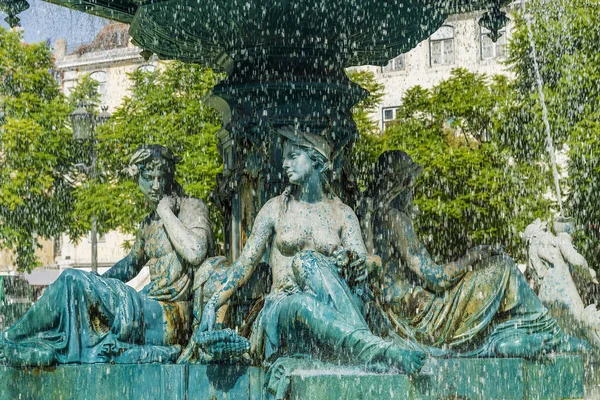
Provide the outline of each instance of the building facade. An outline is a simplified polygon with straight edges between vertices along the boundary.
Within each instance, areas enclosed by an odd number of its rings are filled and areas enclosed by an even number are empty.
[[[397,107],[401,104],[403,97],[407,90],[417,85],[426,88],[431,88],[441,81],[449,78],[452,70],[461,67],[473,72],[484,73],[489,75],[502,74],[511,74],[504,63],[506,51],[505,47],[510,35],[511,23],[501,31],[502,35],[495,44],[488,36],[489,31],[477,24],[483,14],[479,12],[464,14],[450,16],[441,28],[409,52],[400,55],[392,60],[384,67],[377,67],[373,66],[363,67],[372,71],[378,81],[385,86],[383,99],[377,110],[372,116],[374,120],[378,121],[380,129],[385,129],[386,123],[395,119]]]

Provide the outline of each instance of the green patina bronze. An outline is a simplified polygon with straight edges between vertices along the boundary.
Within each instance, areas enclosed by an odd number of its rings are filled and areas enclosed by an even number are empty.
[[[192,291],[195,269],[213,249],[212,230],[207,208],[200,200],[187,197],[174,178],[176,160],[170,150],[158,145],[142,146],[132,157],[130,168],[153,211],[142,223],[131,252],[102,276],[78,270],[66,269],[26,314],[0,336],[0,362],[18,366],[44,366],[69,363],[100,363],[105,362],[126,363],[167,362],[176,360],[182,346],[187,343],[192,327]],[[139,293],[124,283],[136,276],[145,265],[150,269],[150,283]]]
[[[381,155],[375,167],[374,181],[365,194],[366,237],[374,252],[382,261],[382,268],[372,275],[371,284],[377,294],[377,305],[384,310],[392,336],[398,335],[402,338],[438,348],[442,347],[452,354],[469,357],[531,357],[551,352],[591,350],[588,342],[565,335],[530,287],[512,259],[501,251],[490,246],[480,246],[469,250],[465,256],[455,262],[442,265],[436,264],[418,238],[412,222],[412,194],[413,186],[422,169],[403,151],[390,151]],[[371,324],[376,329],[383,325]]]
[[[534,356],[546,351],[587,349],[587,344],[564,335],[517,272],[511,259],[486,246],[475,249],[457,262],[441,266],[434,263],[417,239],[409,216],[410,192],[417,166],[406,164],[394,176],[408,178],[402,182],[389,180],[384,171],[375,171],[389,186],[384,198],[369,202],[361,214],[367,246],[363,242],[359,220],[352,210],[335,195],[345,178],[346,156],[358,134],[349,109],[368,94],[346,78],[343,68],[358,64],[384,64],[391,58],[410,49],[439,28],[450,13],[489,9],[481,24],[496,30],[506,21],[497,1],[417,1],[380,2],[368,0],[354,2],[305,0],[269,4],[186,0],[151,1],[61,0],[52,2],[130,24],[130,34],[138,45],[160,57],[200,63],[225,71],[228,77],[214,88],[210,103],[222,113],[224,127],[218,134],[225,167],[215,196],[229,221],[225,236],[231,264],[224,258],[211,258],[200,265],[211,252],[212,232],[203,203],[186,197],[171,177],[176,159],[164,148],[144,147],[132,158],[132,172],[139,175],[140,187],[155,210],[143,222],[133,251],[102,277],[81,272],[66,272],[19,322],[2,334],[0,358],[10,365],[48,365],[57,363],[150,362],[179,362],[175,379],[178,392],[209,396],[228,371],[217,363],[234,363],[240,380],[226,383],[227,390],[261,398],[264,384],[270,397],[298,396],[316,389],[315,395],[339,395],[352,381],[359,385],[358,395],[387,397],[391,387],[379,378],[338,378],[339,388],[325,377],[315,380],[319,370],[341,365],[355,369],[357,377],[366,371],[416,373],[428,362],[451,370],[425,355]],[[432,372],[420,374],[421,386],[405,377],[394,380],[407,397],[424,395],[475,398],[481,393],[456,376],[456,387],[447,389],[443,382],[426,379]],[[522,359],[505,367],[515,383],[545,372],[541,366],[527,367]],[[150,267],[152,283],[139,294],[122,284],[146,264]],[[257,369],[245,373],[249,363],[271,368],[266,377]],[[568,365],[580,383],[582,375],[576,362]],[[525,396],[523,390],[509,391],[513,399]],[[297,370],[318,366],[311,376]],[[379,265],[368,253],[373,252],[384,260]],[[565,395],[580,395],[579,385]],[[162,399],[173,393],[161,389]]]
[[[521,359],[451,359],[437,360],[428,367],[428,372],[414,377],[398,374],[373,374],[351,368],[320,364],[306,360],[288,359],[284,367],[294,367],[288,379],[279,386],[264,386],[268,378],[262,368],[242,366],[216,365],[115,365],[61,366],[50,369],[20,369],[0,366],[0,399],[53,400],[57,399],[74,400],[82,399],[111,400],[118,398],[133,400],[225,399],[238,400],[289,399],[362,399],[385,400],[394,399],[427,400],[451,399],[474,400],[508,400],[584,398],[583,365],[581,357],[565,356],[533,362]],[[597,398],[598,378],[590,374],[585,394],[589,398]],[[288,372],[278,369],[272,373],[284,374]]]
[[[261,310],[253,321],[250,339],[250,354],[257,363],[269,366],[280,357],[298,355],[349,364],[357,364],[370,369],[395,369],[412,374],[421,368],[425,355],[385,341],[371,333],[348,283],[340,277],[340,270],[349,270],[348,282],[355,287],[365,276],[367,255],[362,240],[358,221],[352,210],[333,194],[326,178],[331,167],[330,162],[331,147],[323,137],[286,126],[278,131],[285,139],[283,155],[283,167],[291,184],[282,194],[268,201],[256,217],[252,233],[239,258],[231,265],[227,279],[206,304],[203,310],[201,323],[197,328],[191,343],[200,342],[202,333],[212,330],[217,318],[217,311],[252,275],[256,266],[270,247],[269,261],[272,283]]]

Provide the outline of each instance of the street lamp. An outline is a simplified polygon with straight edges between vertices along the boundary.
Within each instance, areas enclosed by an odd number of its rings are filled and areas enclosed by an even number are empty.
[[[84,165],[90,179],[93,179],[97,177],[96,165],[97,161],[95,129],[107,122],[110,117],[107,106],[102,106],[102,112],[96,116],[88,109],[92,108],[82,103],[77,109],[70,114],[70,118],[73,126],[73,137],[74,141],[83,143],[89,141],[90,159],[90,163],[89,167]],[[91,216],[91,229],[90,233],[91,249],[91,270],[96,273],[98,269],[97,260],[97,219],[95,215]]]

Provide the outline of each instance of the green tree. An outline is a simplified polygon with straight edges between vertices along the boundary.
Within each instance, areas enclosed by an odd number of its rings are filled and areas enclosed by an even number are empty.
[[[188,194],[209,201],[209,195],[215,184],[215,176],[221,169],[222,163],[216,147],[217,141],[216,133],[220,123],[216,112],[205,105],[204,98],[222,76],[198,65],[172,62],[155,72],[136,72],[131,75],[133,86],[130,94],[113,114],[109,123],[97,129],[98,175],[97,179],[83,179],[75,191],[76,200],[73,217],[81,234],[89,230],[92,215],[97,217],[99,233],[115,229],[131,233],[136,231],[139,222],[148,212],[143,197],[137,187],[137,183],[123,171],[127,164],[130,156],[139,145],[155,143],[167,146],[183,159],[178,165],[176,178]],[[221,230],[220,217],[211,206],[216,233]],[[83,85],[77,92],[80,98],[90,98],[89,84],[87,89]]]
[[[517,89],[511,112],[506,113],[512,125],[521,129],[506,132],[505,136],[521,153],[533,159],[539,158],[547,160],[543,115],[533,60],[533,43],[538,64],[552,138],[556,148],[565,150],[569,158],[567,165],[569,179],[561,181],[562,191],[568,193],[564,213],[574,217],[583,229],[577,242],[591,266],[598,270],[600,266],[600,203],[596,200],[600,189],[600,163],[597,156],[600,152],[600,53],[597,48],[600,38],[600,9],[598,2],[582,0],[560,0],[551,2],[540,0],[527,1],[525,13],[516,13],[515,28],[509,48],[509,62],[516,76],[515,85]]]
[[[352,168],[356,171],[367,171],[371,170],[373,166],[373,162],[383,150],[383,142],[381,136],[381,131],[378,124],[372,115],[376,111],[384,96],[384,85],[376,80],[375,75],[372,71],[361,69],[347,69],[346,73],[350,80],[369,92],[369,96],[365,99],[354,106],[351,111],[353,119],[355,122],[360,135],[354,146],[351,157],[351,162]],[[357,180],[358,190],[364,190],[366,183],[365,179],[366,175],[358,172],[357,176],[352,177]]]
[[[380,151],[373,152],[371,146],[366,157],[372,160],[383,150],[402,149],[425,168],[416,190],[415,203],[419,211],[415,220],[418,231],[429,250],[441,260],[449,260],[463,254],[468,247],[481,243],[503,245],[510,254],[516,257],[522,256],[524,247],[519,235],[530,221],[547,213],[548,201],[539,196],[550,184],[547,174],[537,166],[519,160],[498,138],[500,111],[512,91],[505,76],[490,77],[456,68],[450,77],[429,90],[416,85],[406,93],[397,112],[397,120],[378,138],[369,138]],[[369,169],[364,171],[368,180]],[[357,152],[365,152],[359,146]]]
[[[72,108],[61,93],[52,75],[52,53],[44,44],[23,44],[21,34],[0,28],[0,125],[0,236],[1,246],[15,251],[15,263],[20,270],[30,270],[38,264],[35,255],[39,237],[50,238],[70,230],[74,204],[69,172],[71,163],[71,132],[67,125],[68,115]]]
[[[384,85],[376,80],[374,73],[368,70],[362,69],[347,69],[346,73],[350,80],[369,92],[369,96],[352,108],[352,117],[357,126],[358,130],[361,134],[365,134],[372,135],[380,133],[378,123],[370,115],[377,110],[378,104],[382,101],[384,94]]]

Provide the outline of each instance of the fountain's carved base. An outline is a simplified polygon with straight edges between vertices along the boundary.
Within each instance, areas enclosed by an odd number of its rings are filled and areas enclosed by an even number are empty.
[[[534,362],[521,359],[430,359],[419,375],[412,377],[399,374],[373,374],[342,367],[314,370],[297,370],[290,374],[289,399],[430,399],[449,398],[472,399],[521,399],[584,398],[584,375],[582,358],[574,356],[559,356]],[[0,366],[0,399],[142,399],[146,400],[195,399],[269,399],[272,395],[265,389],[265,375],[263,369],[255,367],[212,365],[95,365],[70,365],[44,369],[20,369]]]

